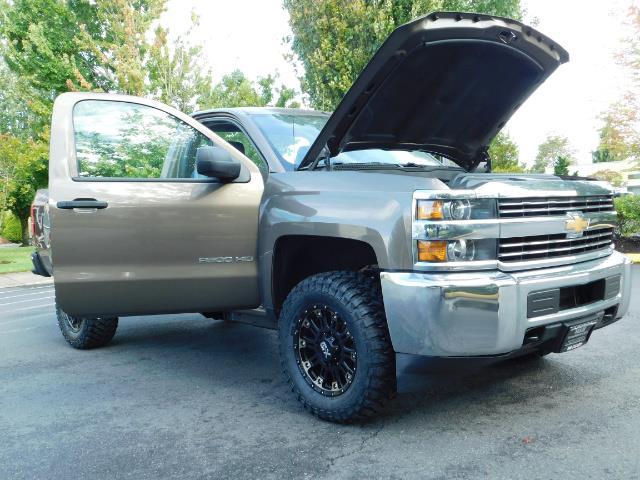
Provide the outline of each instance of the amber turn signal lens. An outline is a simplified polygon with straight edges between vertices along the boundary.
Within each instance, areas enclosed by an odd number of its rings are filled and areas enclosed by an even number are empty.
[[[418,250],[418,260],[425,262],[444,262],[447,258],[447,241],[421,241],[423,240],[417,242]]]
[[[439,200],[419,200],[417,203],[417,220],[441,220],[444,218],[443,211],[443,201]]]

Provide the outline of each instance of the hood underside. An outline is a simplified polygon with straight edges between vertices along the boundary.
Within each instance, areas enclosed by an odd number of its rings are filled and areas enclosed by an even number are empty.
[[[547,37],[517,21],[484,15],[446,12],[432,14],[401,26],[390,35],[354,83],[324,127],[298,168],[306,168],[320,158],[348,151],[370,149],[423,150],[445,155],[467,170],[473,169],[483,160],[489,143],[528,96],[561,64],[569,60],[567,52]]]

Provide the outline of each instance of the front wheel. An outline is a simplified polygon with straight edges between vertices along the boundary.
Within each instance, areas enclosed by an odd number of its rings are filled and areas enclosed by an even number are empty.
[[[80,349],[89,349],[101,347],[109,343],[115,335],[118,324],[118,317],[78,317],[70,315],[65,312],[56,304],[56,312],[58,325],[64,338],[73,348]]]
[[[380,287],[378,279],[364,273],[352,272],[330,272],[314,275],[304,280],[291,291],[284,303],[279,321],[279,341],[281,362],[286,379],[302,405],[313,414],[323,419],[338,422],[359,421],[376,414],[394,394],[396,389],[395,358],[388,331]]]

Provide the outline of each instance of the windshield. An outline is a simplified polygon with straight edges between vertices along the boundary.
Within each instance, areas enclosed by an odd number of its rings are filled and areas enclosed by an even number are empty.
[[[301,162],[329,117],[328,115],[318,114],[295,115],[291,114],[254,114],[252,118],[266,138],[282,164],[288,170],[294,170]],[[412,164],[423,166],[450,166],[458,168],[454,163],[446,159],[440,160],[428,152],[418,151],[368,149],[342,153],[332,158],[332,165],[343,164],[368,163],[393,165],[397,164],[401,165]]]

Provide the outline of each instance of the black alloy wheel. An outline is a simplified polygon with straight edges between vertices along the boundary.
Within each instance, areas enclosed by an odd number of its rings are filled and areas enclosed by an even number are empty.
[[[362,421],[379,413],[396,392],[395,357],[387,326],[379,277],[370,273],[346,271],[335,271],[313,275],[300,282],[287,296],[279,316],[279,338],[280,356],[284,375],[296,397],[308,411],[322,419],[342,423]]]
[[[326,305],[315,304],[297,320],[293,347],[298,357],[298,366],[308,384],[315,390],[324,395],[334,396],[342,394],[349,388],[353,381],[357,365],[357,357],[355,341],[344,320],[332,309]]]

